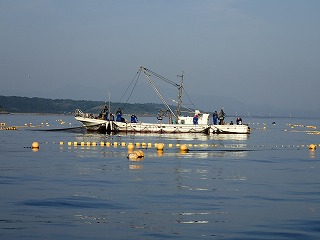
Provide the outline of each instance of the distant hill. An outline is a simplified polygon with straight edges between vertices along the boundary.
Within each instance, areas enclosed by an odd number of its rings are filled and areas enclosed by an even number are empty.
[[[102,101],[74,100],[68,99],[51,99],[34,97],[4,96],[0,96],[0,113],[30,113],[53,114],[73,114],[77,108],[86,113],[98,114],[104,107],[106,103]],[[220,110],[220,108],[212,109],[213,104],[217,106],[223,106],[228,117],[229,116],[241,116],[278,117],[314,117],[319,118],[319,112],[314,110],[314,112],[303,110],[281,109],[273,106],[265,105],[261,106],[251,105],[249,106],[235,100],[230,103],[229,99],[217,99],[212,103],[204,100],[206,99],[199,96],[195,99],[200,103],[197,105],[202,105],[204,109],[202,109],[198,109],[202,112],[212,112],[215,110]],[[139,103],[127,104],[116,102],[110,102],[111,112],[115,113],[118,108],[122,108],[123,114],[135,114],[139,116],[156,116],[160,110],[165,110],[164,104],[152,103]],[[170,106],[174,112],[176,110],[176,106]],[[209,111],[205,109],[210,109]]]
[[[23,113],[31,113],[54,114],[73,114],[76,109],[80,109],[84,112],[98,114],[102,110],[106,103],[102,101],[73,100],[69,99],[50,99],[34,97],[30,98],[29,97],[9,96],[0,96],[0,112]],[[156,115],[159,110],[163,110],[164,106],[161,104],[150,103],[140,104],[137,103],[133,104],[128,104],[111,102],[110,104],[112,112],[116,112],[119,107],[123,109],[124,114],[149,115]],[[171,107],[174,109],[176,107]]]

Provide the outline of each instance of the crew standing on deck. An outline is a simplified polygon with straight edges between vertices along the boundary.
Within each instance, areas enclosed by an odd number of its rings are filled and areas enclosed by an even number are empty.
[[[109,115],[108,111],[108,107],[105,105],[104,109],[102,109],[98,117],[100,119],[109,120],[108,117],[108,113]]]
[[[116,113],[116,121],[119,122],[125,122],[125,120],[122,116],[122,112],[121,108],[119,108]]]
[[[236,121],[237,125],[242,125],[242,118],[240,117],[238,117]]]
[[[213,114],[213,124],[216,125],[217,125],[218,121],[218,114],[216,110]]]
[[[218,116],[219,120],[219,125],[223,125],[224,123],[225,114],[222,108]]]
[[[198,114],[196,113],[193,118],[193,124],[196,125],[198,124]]]
[[[105,120],[109,120],[108,114],[109,116],[109,111],[107,106],[105,106],[103,110],[103,112],[102,116],[103,116]]]
[[[113,113],[110,112],[110,121],[114,121],[114,117]]]
[[[138,121],[137,116],[134,114],[132,114],[131,117],[131,123],[137,123]]]

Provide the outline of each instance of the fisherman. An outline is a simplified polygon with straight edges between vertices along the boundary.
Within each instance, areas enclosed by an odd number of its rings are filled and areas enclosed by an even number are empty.
[[[102,109],[99,115],[99,118],[102,119],[109,120],[108,117],[108,108],[105,104],[105,106],[103,110]]]
[[[242,118],[240,117],[239,116],[236,120],[237,125],[242,125]]]
[[[110,111],[110,121],[114,121],[114,116]]]
[[[213,124],[216,125],[217,125],[218,119],[218,114],[216,110],[213,114]]]
[[[198,114],[195,114],[193,118],[193,124],[196,125],[198,124]]]
[[[109,110],[107,106],[108,105],[105,105],[104,110],[103,109],[105,116],[104,115],[105,119],[105,120],[109,120],[108,114],[109,116]]]
[[[119,108],[116,113],[116,121],[118,122],[122,122],[122,113],[121,108]]]
[[[223,125],[224,123],[225,114],[222,108],[218,116],[219,120],[219,125]]]
[[[138,121],[137,117],[135,116],[137,115],[132,114],[131,117],[131,123],[137,123]]]

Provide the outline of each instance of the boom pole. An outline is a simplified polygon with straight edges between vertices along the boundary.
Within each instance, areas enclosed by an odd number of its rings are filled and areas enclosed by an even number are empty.
[[[164,99],[161,94],[156,87],[151,79],[149,73],[148,75],[146,71],[144,70],[146,69],[141,68],[144,74],[148,80],[150,84],[159,97],[163,103],[171,113],[176,119],[177,121],[178,119],[178,117],[176,115]]]
[[[178,118],[181,114],[182,97],[183,81],[184,73],[183,70],[181,75],[178,75],[176,76],[181,78],[180,83],[178,89],[179,90],[178,97],[177,112],[177,119],[176,119],[178,123]]]
[[[183,70],[181,75],[178,75],[176,76],[180,78],[180,83],[178,84],[154,72],[146,68],[141,66],[139,71],[142,71],[155,91],[158,95],[164,104],[171,113],[175,118],[176,119],[176,123],[178,123],[179,118],[181,115],[182,97],[183,85],[183,80],[184,74]],[[178,88],[178,97],[177,110],[176,114],[175,114],[163,98],[158,90],[155,86],[150,77],[151,75],[172,85]]]

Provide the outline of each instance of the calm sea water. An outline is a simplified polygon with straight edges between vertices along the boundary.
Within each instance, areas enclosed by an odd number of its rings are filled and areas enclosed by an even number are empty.
[[[319,119],[300,119],[296,118],[278,119],[249,118],[243,120],[253,128],[251,135],[218,135],[208,136],[200,134],[184,135],[116,135],[112,136],[74,131],[42,131],[47,129],[68,128],[80,125],[70,116],[17,115],[0,115],[0,122],[10,125],[23,126],[15,131],[0,131],[0,210],[0,239],[185,239],[320,239],[320,146],[314,152],[307,149],[309,144],[320,144]],[[155,143],[162,142],[167,145],[162,153],[157,152],[154,147],[143,149],[146,158],[136,162],[127,160],[127,148],[120,146],[99,146],[100,142],[124,142]],[[67,142],[97,142],[98,146],[68,146]],[[183,143],[191,144],[189,153],[182,154],[176,146]],[[40,142],[40,149],[34,152],[30,147],[33,141]],[[316,126],[316,130],[306,126]]]

